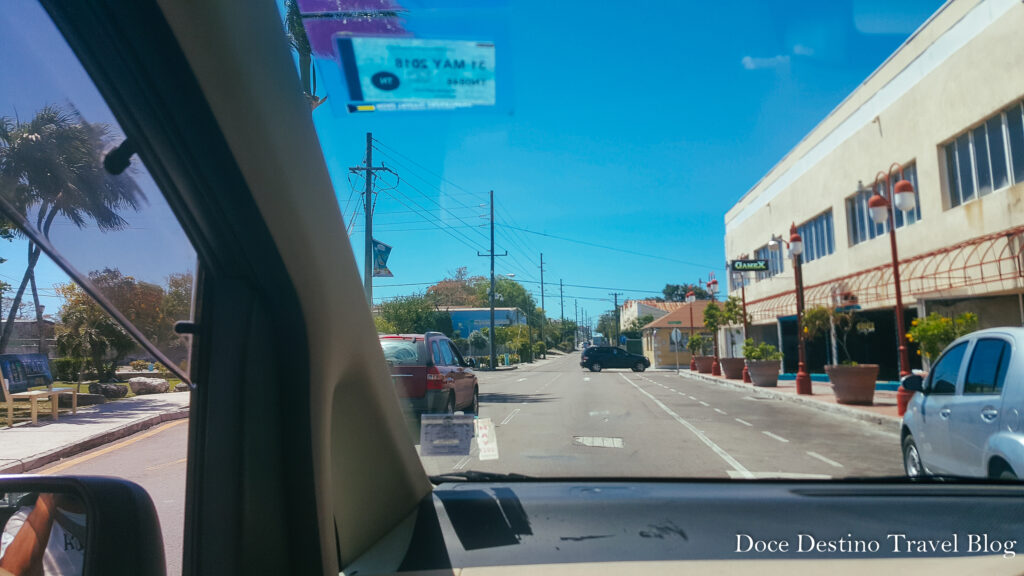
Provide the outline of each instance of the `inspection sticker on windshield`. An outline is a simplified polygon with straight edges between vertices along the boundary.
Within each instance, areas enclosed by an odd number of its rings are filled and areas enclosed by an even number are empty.
[[[464,415],[433,414],[425,414],[421,417],[420,456],[450,455],[469,455],[474,431],[474,417]]]
[[[479,460],[496,460],[499,458],[497,440],[495,430],[491,418],[481,418],[476,421],[477,443],[479,451]]]
[[[432,40],[410,38],[346,37],[339,36],[334,39],[349,93],[348,112],[447,109],[475,106],[493,106],[495,102],[495,46],[488,42]]]

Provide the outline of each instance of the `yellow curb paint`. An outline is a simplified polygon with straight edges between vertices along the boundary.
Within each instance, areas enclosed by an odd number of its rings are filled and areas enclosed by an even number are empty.
[[[179,419],[162,425],[122,441],[94,451],[84,455],[69,459],[43,471],[38,472],[38,474],[45,475],[49,475],[56,474],[71,467],[85,462],[97,457],[130,445],[164,431],[168,429],[188,422],[188,419]]]

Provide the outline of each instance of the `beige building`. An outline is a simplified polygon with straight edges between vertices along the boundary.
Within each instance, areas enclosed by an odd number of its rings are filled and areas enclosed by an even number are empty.
[[[790,223],[796,223],[804,240],[803,280],[807,305],[842,305],[855,309],[877,327],[873,335],[854,335],[853,359],[882,363],[883,377],[893,377],[896,369],[895,298],[887,225],[873,225],[866,206],[876,174],[898,162],[918,193],[916,210],[896,215],[896,232],[907,320],[935,310],[945,314],[967,310],[978,312],[982,326],[1024,324],[1022,261],[1024,238],[1024,6],[1019,0],[950,0],[731,208],[726,216],[726,255],[730,260],[744,256],[771,259],[771,271],[746,274],[746,299],[753,321],[752,336],[781,343],[791,372],[796,356],[794,275],[787,253],[767,249],[773,233],[789,237]],[[818,370],[827,356],[826,346],[812,346],[810,364]],[[740,296],[738,279],[731,278],[730,294]]]
[[[647,316],[651,316],[656,319],[660,318],[684,305],[682,302],[668,302],[653,300],[626,300],[620,308],[619,323],[620,331],[627,330],[630,325],[637,319]]]
[[[666,368],[689,367],[691,356],[687,344],[691,336],[699,334],[709,337],[703,325],[704,310],[709,301],[701,300],[689,304],[679,303],[675,310],[644,326],[642,332],[643,353],[651,362],[652,368]],[[680,330],[681,338],[677,344],[672,341],[672,334],[675,329]]]

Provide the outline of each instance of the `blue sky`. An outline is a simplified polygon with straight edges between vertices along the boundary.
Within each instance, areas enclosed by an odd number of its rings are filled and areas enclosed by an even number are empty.
[[[567,316],[572,315],[574,299],[592,318],[611,308],[611,291],[623,292],[621,299],[656,295],[666,283],[694,282],[724,272],[723,218],[726,211],[941,5],[940,1],[735,2],[649,2],[627,10],[622,4],[514,2],[488,3],[407,1],[406,28],[421,37],[495,41],[498,100],[496,107],[466,111],[347,115],[336,106],[345,99],[336,62],[319,59],[320,92],[330,99],[313,114],[346,220],[350,219],[363,182],[348,175],[348,168],[362,163],[367,130],[381,143],[374,159],[396,170],[401,181],[388,176],[378,183],[374,237],[395,247],[389,265],[396,277],[376,280],[375,296],[386,298],[419,291],[463,265],[474,275],[486,275],[489,263],[476,252],[488,248],[484,215],[487,190],[495,190],[498,228],[497,251],[511,254],[497,261],[496,272],[515,274],[539,299],[539,256],[544,253],[548,316],[558,316],[558,280],[564,280]],[[114,121],[51,28],[39,25],[35,5],[15,2],[0,17],[0,115],[27,117],[43,104],[72,101],[90,121]],[[180,231],[165,225],[170,215],[145,173],[136,173],[151,203],[142,214],[132,216],[132,230],[84,241],[69,234],[56,238],[84,271],[115,262],[141,278],[153,281],[190,266],[191,253],[180,243]],[[0,245],[0,278],[15,284],[24,266],[24,243]],[[65,278],[52,264],[42,263],[37,271],[49,312],[58,308],[49,286]],[[361,272],[362,230],[359,218],[351,241]],[[413,203],[429,210],[409,211]],[[616,252],[583,243],[615,247]]]
[[[488,261],[476,256],[477,246],[430,227],[425,217],[407,212],[411,198],[430,210],[433,220],[486,244],[485,228],[474,229],[488,190],[493,189],[498,213],[497,253],[510,252],[495,265],[498,273],[512,273],[539,297],[539,252],[544,254],[548,316],[558,316],[558,280],[577,286],[564,290],[594,317],[611,308],[610,287],[632,299],[658,292],[668,283],[696,282],[713,271],[724,276],[724,213],[940,6],[942,2],[675,2],[641,3],[637,10],[595,9],[593,3],[509,4],[469,12],[458,1],[421,19],[412,3],[405,27],[421,37],[495,40],[499,104],[492,110],[348,115],[329,105],[320,106],[313,114],[343,209],[359,179],[350,179],[346,169],[363,161],[366,130],[388,147],[374,157],[399,172],[398,192],[378,194],[374,237],[394,247],[389,263],[394,279],[376,279],[375,297],[387,298],[427,287],[392,285],[436,281],[463,265],[473,274],[486,274]],[[657,257],[644,257],[508,229],[504,224]],[[337,63],[321,59],[328,97],[346,93],[329,81]],[[356,226],[352,245],[361,263],[363,228]],[[572,315],[574,301],[566,300],[567,317]],[[350,218],[358,192],[345,215]],[[395,184],[389,176],[380,188]]]

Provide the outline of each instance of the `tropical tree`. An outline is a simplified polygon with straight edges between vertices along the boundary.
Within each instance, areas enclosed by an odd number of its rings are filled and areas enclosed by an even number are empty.
[[[57,106],[45,106],[27,123],[5,117],[0,118],[0,191],[47,240],[54,222],[59,217],[82,229],[93,222],[101,231],[120,230],[128,224],[119,213],[126,209],[137,210],[145,195],[128,174],[111,175],[102,167],[101,152],[108,142],[109,128],[103,124],[89,124],[75,111],[69,112]],[[0,354],[7,350],[16,313],[27,287],[31,284],[37,320],[43,320],[35,284],[34,270],[41,253],[40,247],[29,239],[26,270],[13,299],[0,340]]]
[[[118,362],[136,347],[136,343],[127,332],[104,311],[93,299],[74,283],[56,285],[57,294],[65,301],[60,310],[61,323],[56,327],[56,343],[58,351],[65,356],[88,359],[101,381],[112,379]],[[79,372],[80,383],[84,366]]]
[[[379,314],[381,318],[391,324],[397,333],[423,333],[429,331],[437,331],[451,336],[453,329],[450,315],[446,312],[438,310],[432,300],[423,295],[404,296],[382,303],[379,307]]]
[[[481,276],[468,276],[467,267],[459,267],[451,276],[427,288],[427,296],[432,297],[439,306],[471,306],[477,304],[477,286],[486,280]]]
[[[738,324],[746,324],[746,320],[744,317],[742,302],[738,297],[730,296],[723,302],[721,318],[724,326],[732,326]],[[735,336],[732,330],[728,330],[727,333],[729,345],[729,349],[728,353],[732,355],[734,348],[734,340]]]
[[[709,299],[711,295],[703,288],[694,284],[666,284],[663,292],[665,301],[672,302],[681,302],[685,301],[687,293],[691,291],[695,293],[695,298],[700,300]]]
[[[645,315],[645,316],[635,319],[622,331],[622,335],[624,335],[628,338],[635,339],[641,338],[643,327],[654,321],[653,315]]]
[[[717,336],[719,327],[723,325],[723,315],[722,308],[715,302],[710,302],[705,308],[703,315],[703,322],[706,329],[710,332],[710,336],[713,346],[713,355],[718,358],[718,338]]]

